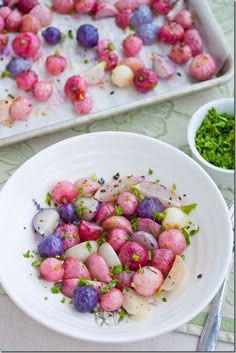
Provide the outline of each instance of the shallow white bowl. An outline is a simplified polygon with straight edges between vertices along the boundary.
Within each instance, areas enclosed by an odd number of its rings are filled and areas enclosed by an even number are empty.
[[[195,138],[197,130],[200,128],[203,121],[207,114],[209,109],[213,107],[220,113],[225,112],[234,115],[234,98],[222,98],[207,103],[202,106],[195,112],[190,120],[188,127],[187,134],[188,143],[192,153],[193,158],[203,167],[219,187],[226,187],[233,188],[234,184],[234,170],[228,170],[221,168],[215,166],[204,159],[200,154],[197,149],[195,145]]]
[[[0,230],[1,247],[0,266],[0,281],[11,299],[28,315],[49,328],[76,338],[100,342],[123,342],[136,341],[155,336],[171,331],[195,317],[209,302],[217,292],[226,274],[231,256],[233,237],[226,203],[216,185],[204,170],[192,159],[185,154],[171,146],[155,139],[136,134],[117,132],[102,132],[78,136],[58,143],[40,152],[21,166],[7,182],[0,193]],[[92,175],[95,171],[98,176],[108,180],[118,171],[122,176],[147,174],[150,167],[154,172],[153,177],[160,179],[165,186],[170,187],[176,182],[178,195],[186,195],[184,204],[196,202],[198,206],[191,214],[192,221],[201,227],[199,233],[192,238],[191,245],[185,250],[187,272],[187,276],[183,286],[167,296],[167,303],[160,300],[147,317],[120,323],[116,325],[96,324],[94,314],[80,314],[68,302],[61,304],[61,294],[53,294],[49,291],[52,284],[38,278],[38,270],[31,266],[32,259],[25,259],[22,254],[36,249],[38,240],[32,229],[31,223],[36,210],[32,198],[45,207],[45,195],[59,180],[69,180],[74,181],[79,177]],[[197,277],[202,273],[202,278]],[[44,297],[49,297],[45,302]]]

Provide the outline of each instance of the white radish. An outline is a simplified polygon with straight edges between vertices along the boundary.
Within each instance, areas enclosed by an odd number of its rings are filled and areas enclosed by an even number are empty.
[[[98,252],[98,254],[101,255],[104,260],[109,268],[109,270],[112,270],[114,266],[122,265],[121,264],[121,262],[118,256],[112,246],[108,243],[104,243],[99,247]]]
[[[188,216],[179,208],[173,207],[169,207],[171,208],[167,208],[164,212],[164,218],[162,221],[162,225],[167,229],[175,228],[180,229],[186,227],[188,224]]]
[[[165,208],[170,207],[181,207],[181,202],[180,197],[172,192],[172,191],[157,183],[147,181],[143,181],[143,182],[139,184],[136,186],[142,194],[146,197],[154,197],[158,198]]]
[[[43,236],[46,236],[52,234],[59,224],[60,218],[59,214],[57,210],[53,208],[46,208],[41,210],[34,216],[33,221],[33,226],[37,233],[38,233]]]
[[[88,70],[82,73],[81,76],[86,80],[89,85],[94,86],[105,82],[105,69],[107,65],[105,61],[101,61],[101,62],[92,67]]]
[[[64,255],[65,257],[66,258],[70,256],[76,257],[78,259],[84,263],[91,254],[97,253],[98,249],[98,245],[96,241],[91,241],[93,240],[89,241],[83,242],[72,247],[66,250]]]
[[[135,316],[142,315],[146,314],[150,310],[150,306],[146,298],[145,298],[130,288],[126,288],[123,292],[124,297],[123,306],[126,311],[130,314]]]
[[[174,290],[180,286],[183,282],[185,278],[186,274],[186,266],[184,261],[181,256],[177,255],[176,254],[175,260],[170,271],[167,276],[162,285],[160,288],[160,290],[170,291]]]
[[[128,66],[124,65],[117,65],[113,70],[111,76],[111,80],[114,85],[120,87],[118,88],[123,88],[128,86],[132,84],[134,76],[134,74],[132,70]]]
[[[135,185],[142,182],[145,178],[141,176],[129,176],[131,177],[126,177],[117,179],[113,179],[113,180],[105,184],[96,192],[94,196],[98,201],[103,202],[107,202],[116,201],[118,197],[122,192],[126,191],[130,191],[130,185]]]

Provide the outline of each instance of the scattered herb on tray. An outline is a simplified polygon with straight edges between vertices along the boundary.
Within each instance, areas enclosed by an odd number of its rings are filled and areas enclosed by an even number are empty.
[[[214,165],[221,168],[226,169],[234,169],[234,141],[235,135],[234,131],[235,125],[234,116],[227,113],[221,113],[217,112],[213,106],[208,112],[196,134],[195,141],[195,145],[198,151],[205,160]]]

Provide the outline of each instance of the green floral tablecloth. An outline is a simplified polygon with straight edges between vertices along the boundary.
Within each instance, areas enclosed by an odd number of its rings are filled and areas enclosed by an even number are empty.
[[[82,134],[98,131],[126,131],[138,133],[156,138],[166,142],[176,147],[189,154],[186,133],[189,120],[194,111],[201,105],[217,98],[234,96],[234,84],[233,79],[226,84],[192,95],[177,99],[167,101],[110,118],[76,128],[69,129],[59,132],[36,138],[7,147],[0,148],[0,189],[14,171],[28,159],[41,150],[63,139]],[[234,2],[231,0],[211,0],[209,2],[217,19],[220,24],[233,52],[234,32]],[[234,275],[232,272],[229,288],[225,305],[220,335],[220,340],[228,342],[234,342]],[[178,329],[178,331],[199,335],[205,322],[210,305],[190,322]],[[225,188],[222,192],[227,202],[233,199],[235,191]],[[4,291],[0,287],[0,293],[4,295]]]

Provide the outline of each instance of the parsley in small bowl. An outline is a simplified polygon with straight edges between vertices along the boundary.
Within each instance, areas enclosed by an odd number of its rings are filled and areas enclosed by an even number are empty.
[[[200,107],[193,115],[189,123],[187,135],[189,146],[191,150],[193,158],[203,167],[219,187],[224,187],[233,188],[234,184],[235,154],[235,128],[234,105],[234,98],[223,98],[212,101]]]

